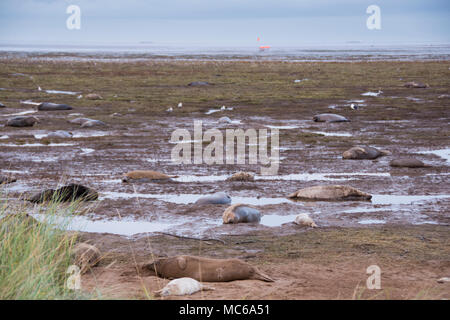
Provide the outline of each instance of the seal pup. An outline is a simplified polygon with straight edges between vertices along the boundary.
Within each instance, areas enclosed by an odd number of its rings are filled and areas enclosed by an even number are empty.
[[[80,200],[81,201],[93,201],[98,199],[98,193],[94,190],[79,184],[70,184],[57,189],[48,189],[33,196],[26,200],[35,203],[39,203],[51,201],[58,202],[68,202]]]
[[[47,138],[72,138],[73,134],[70,132],[62,130],[58,130],[58,131],[48,133],[47,136]]]
[[[231,177],[227,178],[227,181],[254,181],[254,177],[253,174],[246,172],[241,172],[234,173]]]
[[[43,102],[38,105],[37,106],[37,110],[42,111],[51,111],[66,110],[70,110],[74,109],[70,106],[66,104],[59,104],[48,102]]]
[[[392,167],[402,167],[413,168],[430,167],[430,166],[425,164],[420,160],[413,158],[402,158],[398,159],[395,159],[393,160],[388,164]]]
[[[159,172],[148,170],[134,170],[136,171],[131,171],[124,174],[122,178],[122,182],[147,182],[168,181],[172,180],[170,176],[167,175]]]
[[[349,186],[339,185],[329,185],[325,186],[315,186],[302,189],[291,194],[288,197],[292,199],[305,200],[327,201],[352,200],[369,200],[373,197],[369,194],[361,191],[355,188]]]
[[[101,254],[98,248],[85,242],[81,242],[76,244],[73,248],[71,252],[73,257],[73,263],[79,267],[82,275],[84,273],[93,267],[97,265],[101,258]]]
[[[362,147],[353,147],[346,151],[342,154],[343,159],[350,159],[354,160],[358,159],[368,159],[372,160],[382,156],[388,155],[392,154],[388,151],[384,150],[379,150],[375,148],[366,146]]]
[[[304,226],[308,226],[313,228],[318,227],[310,216],[306,213],[302,213],[298,215],[297,215],[294,222],[295,224]]]
[[[0,177],[0,185],[3,184],[7,184],[12,183],[17,181],[17,179],[13,177],[1,176]]]
[[[155,297],[162,297],[174,295],[178,296],[187,295],[192,295],[192,294],[202,290],[204,291],[209,290],[216,290],[212,287],[209,287],[204,285],[196,280],[188,277],[181,278],[175,279],[168,283],[165,287],[160,290],[154,292]]]
[[[259,223],[261,219],[261,213],[254,207],[249,205],[243,204],[234,204],[227,208],[224,212],[222,217],[223,219],[223,224],[238,223],[242,222],[245,223]]]
[[[93,120],[89,118],[74,118],[76,119],[68,120],[69,123],[82,125],[84,123],[88,121]]]
[[[81,128],[91,127],[100,126],[106,126],[106,125],[103,121],[90,119],[91,120],[86,121],[81,124]]]
[[[313,117],[313,121],[318,122],[347,122],[351,121],[349,120],[343,116],[335,114],[323,113],[325,114],[320,114],[316,115]]]
[[[420,82],[410,81],[412,82],[408,82],[404,84],[404,87],[411,88],[428,88],[429,86],[430,85],[426,84]]]
[[[252,279],[273,282],[274,280],[260,271],[256,268],[241,260],[237,259],[216,259],[193,256],[182,255],[168,258],[161,258],[149,263],[144,264],[142,267],[143,270],[148,271],[153,275],[164,278],[173,279],[185,277],[189,277],[199,281],[210,282],[226,282],[230,281]]]
[[[229,117],[225,116],[220,118],[219,117],[218,123],[231,123],[232,121]]]
[[[30,127],[34,126],[35,123],[39,123],[39,119],[33,116],[20,116],[12,118],[11,118],[7,120],[6,125],[6,126],[17,127]]]
[[[224,192],[218,192],[211,195],[201,197],[194,203],[197,204],[201,204],[199,205],[208,204],[230,204],[231,202],[231,197]]]

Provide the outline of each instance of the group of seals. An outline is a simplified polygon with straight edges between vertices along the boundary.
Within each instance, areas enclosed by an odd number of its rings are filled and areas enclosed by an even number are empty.
[[[92,201],[98,199],[98,193],[94,190],[79,184],[70,184],[57,189],[49,189],[41,192],[33,196],[27,200],[34,203],[39,203],[46,202],[50,201],[59,202],[84,201]]]
[[[166,258],[161,258],[143,265],[142,269],[153,275],[164,278],[173,279],[188,277],[199,281],[210,282],[226,282],[230,281],[252,279],[273,282],[274,280],[261,272],[256,268],[243,261],[236,259],[215,259],[200,257],[183,255]]]
[[[12,118],[11,118],[7,120],[6,125],[6,126],[17,127],[30,127],[34,126],[34,124],[39,122],[39,119],[33,116],[20,116]]]
[[[373,197],[369,194],[352,187],[348,186],[340,185],[329,185],[325,186],[315,186],[302,189],[295,192],[287,196],[292,199],[301,200],[318,200],[322,201],[353,200],[369,200]]]
[[[255,207],[243,204],[234,204],[229,207],[224,211],[223,216],[223,222],[224,224],[245,222],[243,223],[255,223],[260,222],[261,218],[261,214]]]

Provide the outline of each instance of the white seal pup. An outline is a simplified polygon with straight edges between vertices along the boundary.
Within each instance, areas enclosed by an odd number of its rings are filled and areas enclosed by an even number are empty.
[[[160,296],[164,297],[165,296],[169,296],[174,295],[179,296],[186,295],[190,295],[202,290],[214,290],[214,288],[210,287],[204,285],[198,281],[192,278],[186,277],[175,279],[171,281],[163,288],[159,290],[154,293],[156,297]]]
[[[298,215],[297,215],[294,222],[295,224],[305,226],[313,227],[318,227],[310,216],[306,213],[302,213]]]

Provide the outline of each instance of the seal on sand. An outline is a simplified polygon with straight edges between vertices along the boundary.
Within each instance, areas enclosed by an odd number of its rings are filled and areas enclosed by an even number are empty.
[[[294,222],[295,224],[300,225],[312,227],[318,227],[313,220],[309,215],[305,213],[300,213],[302,214],[297,215]]]
[[[261,218],[261,213],[257,209],[252,206],[243,204],[234,204],[229,207],[224,211],[223,216],[223,224],[246,222],[251,223],[260,222]]]
[[[74,264],[81,268],[80,269],[82,274],[89,270],[91,268],[98,264],[101,258],[101,254],[98,248],[94,246],[87,243],[82,242],[76,244],[73,248],[71,253],[72,253]]]
[[[195,203],[198,204],[230,204],[231,202],[231,197],[229,196],[224,192],[217,192],[217,193],[199,198]]]
[[[78,200],[83,201],[92,201],[98,199],[98,193],[94,190],[84,186],[77,184],[70,184],[57,189],[49,189],[39,193],[28,199],[27,200],[34,203],[40,203],[49,201],[60,202],[69,202]]]
[[[261,272],[256,268],[241,260],[237,259],[215,259],[200,257],[183,255],[179,256],[158,259],[152,262],[143,265],[143,269],[154,275],[165,278],[172,279],[188,277],[201,281],[210,282],[226,282],[230,281],[252,279],[273,282],[274,280]]]
[[[349,122],[350,120],[340,115],[334,114],[330,114],[327,113],[323,114],[316,115],[313,117],[313,121],[318,122]]]
[[[6,125],[6,126],[17,127],[30,127],[39,122],[39,119],[33,116],[20,116],[12,118],[11,118],[7,120]]]
[[[254,181],[254,177],[253,174],[246,172],[236,172],[238,173],[234,173],[231,177],[227,178],[227,181]]]
[[[413,158],[401,158],[400,159],[396,159],[392,160],[389,164],[391,167],[401,167],[414,168],[429,167],[429,165],[426,165],[421,161],[417,159]]]
[[[354,160],[359,159],[369,159],[371,160],[383,156],[392,154],[388,151],[384,150],[379,150],[375,148],[366,146],[363,147],[353,147],[343,153],[343,159],[350,159]]]
[[[74,109],[70,106],[66,104],[59,104],[47,102],[43,102],[38,105],[37,106],[37,110],[44,111],[49,111],[66,110],[70,110]]]
[[[138,170],[134,171],[131,171],[127,173],[124,174],[122,178],[122,182],[141,182],[162,181],[166,181],[171,180],[171,177],[165,174],[159,172],[148,170]]]
[[[160,296],[164,297],[165,296],[175,295],[179,296],[184,295],[190,295],[199,291],[204,290],[204,291],[209,290],[214,290],[214,288],[206,286],[194,279],[186,277],[182,278],[171,280],[163,289],[159,290],[154,293],[156,297]]]
[[[369,194],[361,191],[355,188],[349,186],[337,185],[329,185],[325,186],[315,186],[302,189],[291,194],[288,197],[293,199],[304,200],[331,201],[334,200],[369,200],[373,197]]]

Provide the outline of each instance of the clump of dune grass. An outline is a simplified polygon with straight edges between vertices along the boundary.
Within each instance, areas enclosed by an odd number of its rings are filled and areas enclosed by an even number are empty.
[[[71,250],[76,240],[74,235],[65,231],[79,203],[64,204],[57,201],[53,201],[38,207],[37,219],[26,213],[31,209],[25,202],[9,203],[4,193],[0,189],[0,299],[66,299],[83,298],[79,290],[73,290],[67,287],[66,283],[69,276],[66,272],[71,264]]]

